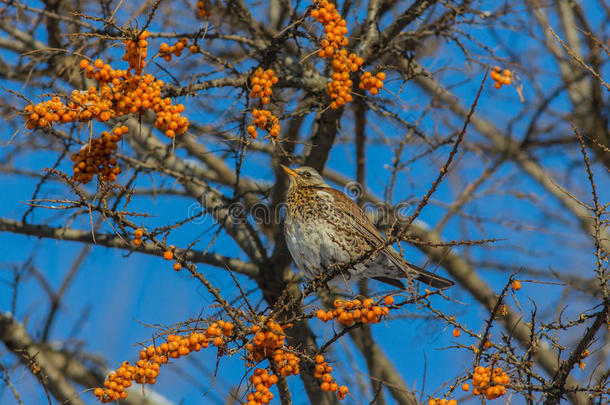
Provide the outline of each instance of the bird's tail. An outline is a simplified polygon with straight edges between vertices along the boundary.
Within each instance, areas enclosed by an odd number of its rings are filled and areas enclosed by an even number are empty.
[[[424,284],[440,289],[445,289],[454,285],[454,282],[450,280],[430,272],[418,266],[412,264],[408,262],[405,262],[410,271],[408,272],[414,275],[413,277]]]

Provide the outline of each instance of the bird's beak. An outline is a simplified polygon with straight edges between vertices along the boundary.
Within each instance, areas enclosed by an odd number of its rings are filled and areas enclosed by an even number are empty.
[[[296,177],[298,176],[297,172],[284,165],[280,165],[283,170],[290,176],[292,177]]]

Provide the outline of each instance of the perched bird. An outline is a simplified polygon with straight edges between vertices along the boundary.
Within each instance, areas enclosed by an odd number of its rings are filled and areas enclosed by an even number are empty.
[[[309,167],[302,167],[291,169],[282,165],[283,170],[290,176],[290,185],[287,193],[284,226],[285,239],[289,250],[296,265],[306,278],[313,279],[338,267],[355,261],[384,244],[384,238],[366,216],[361,208],[342,192],[332,188],[325,182],[317,171]],[[446,288],[452,286],[453,282],[405,261],[392,246],[387,246],[370,258],[354,265],[348,272],[350,276],[372,278],[399,288],[406,288],[400,280],[404,278],[416,279],[427,285],[437,288]]]

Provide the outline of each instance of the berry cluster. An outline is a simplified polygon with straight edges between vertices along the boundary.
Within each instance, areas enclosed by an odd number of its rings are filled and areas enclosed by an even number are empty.
[[[265,332],[258,325],[254,325],[250,328],[250,332],[254,334],[252,343],[247,343],[245,347],[247,354],[247,358],[251,365],[267,358],[273,361],[273,369],[283,376],[298,375],[300,372],[300,358],[293,353],[291,349],[285,346],[285,337],[284,330],[292,325],[291,324],[281,325],[272,320],[268,320],[265,324]],[[321,381],[320,388],[325,391],[337,392],[338,399],[344,399],[348,392],[348,388],[344,386],[338,386],[331,374],[332,370],[322,355],[317,355],[315,359],[315,369],[314,376]],[[263,403],[265,398],[270,399],[266,393],[270,385],[275,384],[276,380],[273,378],[274,383],[268,385],[260,386],[256,385],[256,392],[247,396],[248,401],[247,405],[253,405]]]
[[[38,127],[44,128],[54,123],[85,122],[93,119],[102,122],[128,114],[143,113],[147,110],[153,110],[156,114],[155,126],[171,138],[186,131],[189,124],[188,120],[180,115],[185,110],[182,104],[173,105],[171,98],[161,98],[161,90],[165,83],[149,74],[141,74],[144,67],[148,43],[148,32],[144,30],[137,40],[125,40],[126,48],[123,58],[129,63],[129,70],[114,69],[101,59],[95,60],[93,64],[83,58],[79,64],[87,77],[98,82],[99,88],[92,87],[85,91],[73,90],[66,104],[58,96],[34,105],[30,105],[25,108],[25,119],[27,127],[31,129]],[[96,155],[104,164],[104,159],[111,161],[108,152],[101,153],[101,149],[116,148],[116,142],[110,144],[106,138],[113,136],[107,136],[96,140],[85,152],[81,151],[76,155],[98,154],[79,161],[75,165],[75,177],[85,183],[91,180],[91,173],[101,173],[106,180],[113,182],[120,169],[105,174],[101,167],[95,168]],[[114,166],[115,162],[109,165]]]
[[[335,4],[326,0],[314,0],[316,8],[311,10],[311,16],[324,26],[326,34],[325,40],[321,42],[322,48],[317,54],[322,58],[326,57],[329,58],[334,56],[336,50],[348,45],[346,21],[341,16],[337,10]]]
[[[352,101],[351,90],[354,82],[350,79],[350,73],[358,71],[364,62],[362,58],[353,53],[348,54],[344,47],[348,44],[346,23],[337,10],[335,4],[326,0],[314,0],[315,7],[311,12],[311,16],[324,26],[325,38],[320,41],[321,47],[317,55],[322,58],[332,58],[332,81],[327,84],[327,93],[332,100],[330,105],[331,109],[337,109]],[[378,93],[378,89],[382,87],[385,75],[381,73],[374,77],[368,71],[361,76],[360,89],[369,90],[373,96]]]
[[[248,353],[247,355],[248,359],[251,363],[258,363],[273,353],[277,349],[285,346],[285,339],[284,328],[276,322],[272,320],[268,320],[264,325],[267,330],[263,331],[259,325],[251,325],[250,332],[254,334],[252,343],[247,343],[245,347]]]
[[[503,396],[506,392],[505,386],[510,383],[510,378],[507,373],[503,372],[502,368],[498,367],[496,368],[477,366],[474,371],[472,379],[473,388],[473,395],[484,395],[486,399],[491,400]]]
[[[182,55],[182,51],[189,45],[189,41],[187,37],[183,37],[173,45],[169,45],[165,42],[160,45],[159,51],[159,55],[164,58],[168,62],[172,60],[172,55],[179,57]]]
[[[250,79],[251,88],[250,97],[254,99],[260,98],[263,105],[270,104],[270,97],[272,93],[272,86],[278,82],[278,79],[275,75],[273,69],[264,70],[259,66],[253,74]],[[252,114],[255,120],[253,124],[247,127],[247,133],[254,139],[258,138],[257,127],[268,132],[271,137],[275,138],[279,137],[280,127],[278,118],[269,111],[260,109],[253,109]]]
[[[145,231],[143,228],[139,228],[134,231],[134,236],[133,241],[132,241],[135,246],[140,246],[142,243],[142,238],[144,235]]]
[[[331,77],[332,81],[327,84],[327,93],[332,100],[330,107],[336,110],[352,100],[351,91],[354,82],[350,79],[350,72],[356,72],[364,61],[353,53],[348,56],[347,50],[343,49],[348,43],[346,21],[341,16],[337,10],[335,4],[326,0],[315,0],[315,4],[316,8],[312,9],[311,16],[324,26],[325,34],[325,39],[321,39],[321,48],[318,52],[318,56],[322,58],[332,58],[332,63],[333,73]]]
[[[374,76],[369,72],[364,72],[361,77],[359,85],[359,89],[368,90],[371,95],[376,95],[383,86],[383,80],[385,80],[386,76],[384,72],[379,72]]]
[[[278,79],[275,75],[273,69],[268,69],[265,71],[259,66],[255,71],[250,79],[251,84],[252,88],[250,93],[250,97],[254,99],[261,98],[262,104],[267,105],[270,101],[270,97],[272,93],[272,86],[278,82]]]
[[[300,371],[299,364],[301,359],[295,355],[295,354],[282,349],[276,349],[273,355],[273,359],[279,371],[282,376],[298,375]]]
[[[201,19],[205,19],[210,17],[211,16],[211,12],[207,9],[204,1],[200,0],[196,3],[197,10],[196,14],[197,18]]]
[[[146,110],[151,109],[157,114],[157,120],[155,126],[165,132],[166,136],[171,138],[186,131],[189,124],[188,120],[180,115],[184,110],[183,104],[173,105],[171,98],[161,98],[161,90],[164,85],[163,81],[155,79],[152,75],[146,74],[139,76],[126,71],[112,69],[99,58],[92,66],[87,60],[82,60],[80,66],[84,68],[87,76],[96,79],[100,84],[99,91],[92,87],[85,92],[73,91],[68,104],[64,104],[59,97],[54,97],[50,100],[34,105],[27,106],[25,119],[28,128],[45,127],[56,122],[66,123],[77,121],[83,122],[95,119],[101,122],[107,121],[111,118],[134,113],[142,113]]]
[[[109,402],[126,397],[125,389],[134,382],[142,384],[154,384],[159,373],[160,367],[171,359],[176,359],[212,345],[219,348],[218,356],[229,355],[236,352],[227,349],[227,345],[245,336],[234,333],[234,323],[218,320],[210,324],[202,333],[194,332],[182,336],[171,334],[159,345],[151,345],[140,351],[138,362],[134,366],[125,361],[120,368],[109,374],[102,388],[96,388],[93,393],[102,402]],[[300,359],[293,349],[285,345],[285,330],[293,324],[281,325],[272,319],[262,316],[244,333],[252,339],[244,345],[246,366],[251,369],[256,364],[268,359],[269,365],[265,368],[256,368],[249,380],[254,391],[246,395],[246,405],[256,405],[267,404],[275,396],[268,390],[278,382],[278,376],[298,375],[300,371]],[[335,392],[339,399],[344,399],[350,390],[345,386],[338,386],[331,374],[333,370],[328,364],[322,355],[317,355],[314,360],[315,372],[314,376],[319,379],[321,390]],[[141,240],[145,233],[144,229],[139,228],[134,231],[134,239]],[[170,261],[174,256],[164,255]]]
[[[457,401],[454,399],[438,398],[432,398],[428,400],[427,405],[457,405]]]
[[[350,93],[354,82],[350,79],[350,72],[356,72],[363,63],[363,60],[354,53],[347,54],[347,50],[341,49],[334,54],[332,63],[333,73],[331,76],[332,81],[327,84],[327,93],[332,100],[330,107],[333,109],[337,109],[352,101],[352,96]]]
[[[335,310],[329,311],[325,311],[321,309],[316,312],[316,317],[325,322],[335,319],[340,323],[349,326],[355,323],[373,324],[381,321],[383,317],[388,315],[390,311],[390,307],[394,302],[394,297],[388,296],[383,300],[386,306],[380,305],[375,305],[374,300],[368,298],[361,301],[357,299],[344,301],[338,299],[334,301]]]
[[[328,364],[323,355],[317,355],[315,358],[315,366],[314,377],[322,381],[320,387],[323,391],[327,391],[336,392],[338,399],[343,400],[346,396],[348,392],[348,387],[344,386],[339,386],[334,379],[331,374],[333,370],[331,366]]]
[[[94,389],[94,395],[103,403],[115,401],[120,398],[124,399],[127,395],[124,389],[128,387],[134,382],[141,384],[154,384],[159,373],[160,366],[168,362],[169,358],[177,359],[181,357],[208,347],[212,344],[218,347],[224,345],[223,336],[230,336],[234,326],[231,322],[219,321],[211,324],[204,333],[194,332],[183,336],[171,334],[167,336],[166,341],[158,346],[151,345],[139,352],[139,359],[135,365],[125,362],[115,371],[110,373],[104,383],[104,388],[98,388]]]
[[[163,131],[168,138],[173,138],[178,134],[183,134],[188,129],[189,123],[188,119],[180,115],[185,109],[184,105],[182,104],[173,105],[170,98],[166,98],[161,101],[162,106],[157,112],[157,118],[155,122],[155,127]]]
[[[74,163],[73,168],[73,180],[84,183],[90,182],[95,174],[103,181],[112,182],[116,180],[116,176],[121,173],[121,169],[116,166],[117,161],[112,155],[117,148],[117,144],[128,130],[127,126],[122,126],[114,129],[111,134],[105,131],[101,133],[101,137],[93,139],[87,144],[83,146],[79,152],[71,155],[71,159]]]
[[[121,59],[129,63],[129,69],[133,69],[135,73],[139,75],[146,65],[147,50],[148,44],[147,39],[149,36],[149,32],[145,30],[138,36],[138,40],[127,40],[123,41],[126,47],[125,52]]]
[[[300,359],[293,353],[286,350],[284,329],[292,325],[289,324],[282,326],[270,319],[265,325],[267,331],[262,331],[258,325],[253,325],[250,331],[254,333],[253,342],[245,345],[248,352],[248,359],[252,362],[257,362],[267,357],[272,357],[276,368],[282,376],[298,375],[300,371],[299,367]]]
[[[249,379],[250,383],[254,387],[255,391],[247,394],[246,399],[248,402],[242,405],[253,405],[268,404],[274,397],[273,393],[271,393],[269,389],[278,382],[278,376],[273,374],[269,375],[268,370],[260,368],[257,368]]]
[[[247,127],[247,131],[250,136],[255,140],[258,136],[256,127],[268,131],[270,136],[276,138],[279,136],[280,128],[279,122],[277,118],[270,111],[266,110],[253,109],[252,115],[255,119],[254,124]]]
[[[495,82],[494,87],[499,90],[503,85],[510,85],[512,81],[511,78],[512,74],[510,70],[506,69],[502,71],[500,67],[495,66],[491,72],[490,75]]]
[[[73,91],[70,97],[70,101],[67,105],[62,102],[60,98],[56,96],[35,105],[28,105],[25,109],[25,119],[27,128],[32,129],[39,127],[43,128],[51,125],[54,123],[83,122],[95,119],[101,122],[107,121],[115,115],[112,109],[112,102],[101,97],[95,88],[91,87],[88,91],[83,92]]]

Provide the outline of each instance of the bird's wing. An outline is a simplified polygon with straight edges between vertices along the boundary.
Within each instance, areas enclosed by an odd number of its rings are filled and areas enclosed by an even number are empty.
[[[319,190],[325,192],[333,197],[333,203],[342,209],[339,211],[353,218],[354,231],[361,235],[365,240],[371,241],[375,244],[370,247],[375,248],[385,243],[385,239],[368,218],[362,209],[341,191],[328,187],[324,187]],[[379,252],[398,268],[405,272],[405,277],[411,276],[419,280],[423,283],[436,288],[447,288],[454,284],[452,281],[425,270],[404,260],[392,246],[387,246]]]

